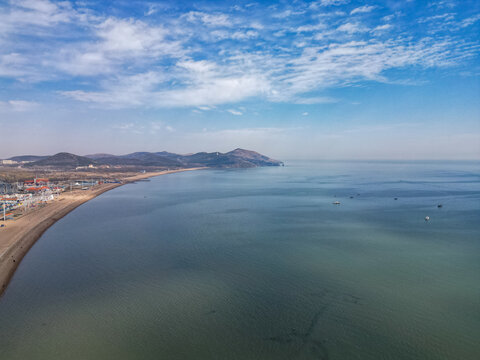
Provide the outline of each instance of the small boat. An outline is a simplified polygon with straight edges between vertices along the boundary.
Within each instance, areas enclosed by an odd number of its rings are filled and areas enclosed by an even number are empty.
[[[397,196],[396,198],[395,196],[394,200],[398,200]]]
[[[438,204],[437,206],[438,208],[442,208],[444,206],[442,204]]]
[[[429,215],[428,217],[427,215],[425,218],[425,221],[427,221],[427,223],[430,219]]]
[[[335,201],[331,204],[338,205],[340,205],[340,202],[339,201]]]

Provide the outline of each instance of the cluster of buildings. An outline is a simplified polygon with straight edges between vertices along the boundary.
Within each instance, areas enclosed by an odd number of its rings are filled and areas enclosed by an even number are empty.
[[[16,183],[13,187],[15,192],[8,191],[3,191],[3,194],[0,194],[0,220],[12,219],[17,216],[19,216],[28,211],[29,209],[41,206],[49,201],[54,200],[65,188],[49,182],[49,179],[43,178],[36,178],[34,179]]]
[[[47,178],[36,178],[15,183],[14,184],[0,183],[0,221],[4,220],[13,219],[29,211],[30,209],[42,206],[48,202],[53,200],[59,196],[64,191],[78,189],[86,190],[95,185],[103,183],[99,180],[87,180],[67,181],[55,182],[51,181]]]

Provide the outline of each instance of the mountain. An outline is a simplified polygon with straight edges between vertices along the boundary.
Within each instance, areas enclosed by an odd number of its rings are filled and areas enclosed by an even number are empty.
[[[31,167],[47,167],[70,168],[74,168],[78,166],[87,166],[91,164],[96,164],[95,161],[86,157],[76,155],[70,153],[62,152],[54,155],[41,160],[35,161],[27,164],[24,166]]]
[[[256,166],[276,166],[283,165],[283,163],[279,161],[272,159],[257,152],[238,148],[234,150],[226,153],[226,155],[243,160]]]
[[[31,161],[36,161],[44,159],[48,157],[49,156],[45,156],[27,155],[23,155],[21,156],[15,156],[8,159],[9,160],[18,161],[16,162]]]
[[[103,153],[98,153],[94,154],[91,154],[83,156],[94,160],[105,158],[112,157],[116,156],[115,155]]]
[[[120,165],[141,166],[172,167],[176,168],[179,167],[183,167],[184,164],[174,159],[148,152],[137,152],[135,153],[118,156],[113,156],[97,159],[99,163],[107,165]]]
[[[238,148],[232,151],[226,153],[214,152],[210,153],[202,152],[186,155],[175,154],[164,151],[155,153],[151,152],[137,152],[123,155],[99,154],[86,155],[85,157],[63,152],[26,164],[29,167],[39,167],[44,166],[62,168],[74,168],[78,166],[99,165],[126,166],[140,168],[146,167],[167,168],[203,167],[220,168],[245,168],[263,166],[281,166],[283,163],[253,151]]]
[[[204,166],[220,168],[245,168],[263,166],[283,166],[282,162],[269,158],[256,152],[237,148],[238,149],[225,153],[216,152],[210,153],[203,152],[190,155],[183,156],[182,160],[190,166]]]

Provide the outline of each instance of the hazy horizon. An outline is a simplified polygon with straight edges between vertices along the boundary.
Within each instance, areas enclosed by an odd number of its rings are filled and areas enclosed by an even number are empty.
[[[479,60],[480,4],[474,1],[417,2],[328,0],[285,2],[263,1],[259,2],[241,1],[235,3],[203,1],[129,1],[103,2],[20,0],[0,2],[0,159],[26,154],[49,155],[64,151],[81,155],[99,153],[125,154],[137,151],[168,151],[178,153],[228,151],[238,148],[254,150],[276,159],[363,160],[480,160],[480,64]]]

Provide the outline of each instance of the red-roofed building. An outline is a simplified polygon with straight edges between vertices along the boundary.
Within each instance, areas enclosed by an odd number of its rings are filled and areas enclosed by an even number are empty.
[[[41,190],[40,188],[35,187],[31,187],[24,190],[27,192],[37,192]]]

